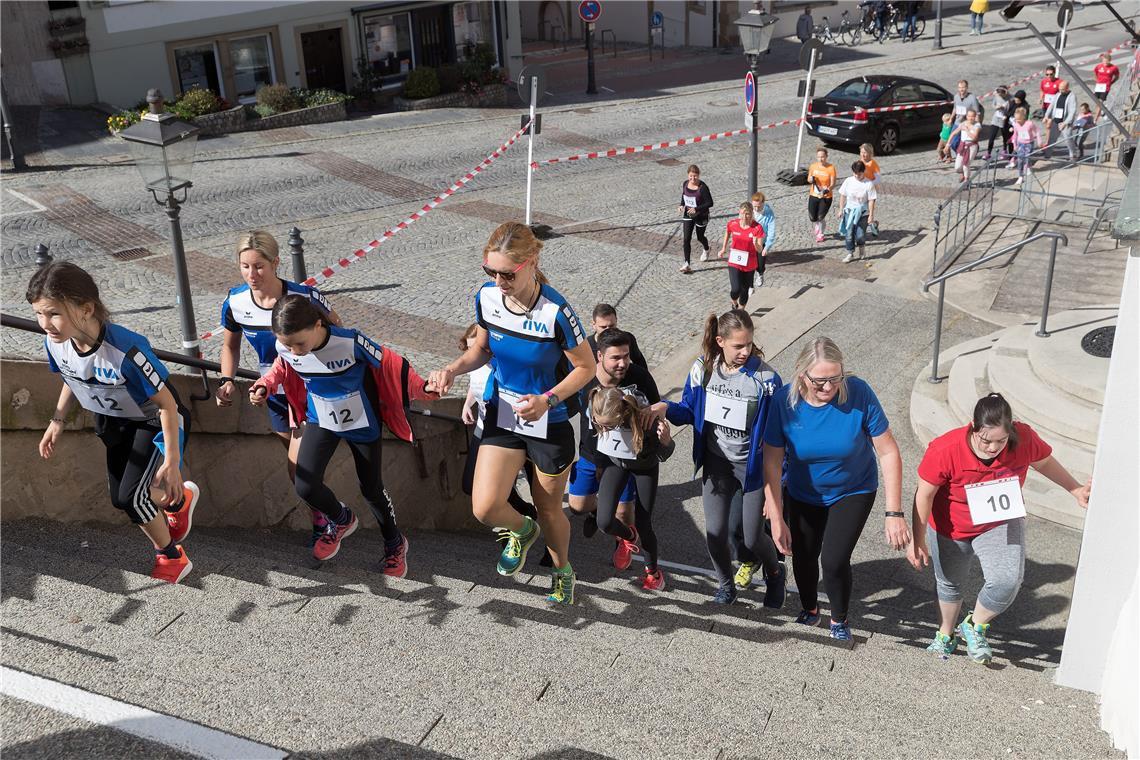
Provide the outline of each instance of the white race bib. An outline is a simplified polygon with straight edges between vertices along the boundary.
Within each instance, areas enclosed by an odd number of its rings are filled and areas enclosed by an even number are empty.
[[[359,390],[339,397],[330,398],[311,394],[318,425],[322,428],[336,432],[345,432],[365,427],[369,424],[365,410],[363,398]]]
[[[547,435],[548,416],[545,412],[538,420],[531,422],[523,419],[514,411],[514,405],[520,402],[521,396],[499,388],[498,393],[497,415],[496,424],[501,429],[510,431],[533,438],[546,439]]]
[[[964,105],[960,105],[955,107],[955,111],[956,115],[963,117],[966,115],[968,108]]]
[[[632,431],[626,428],[620,428],[598,435],[597,446],[599,453],[607,455],[616,459],[633,460],[637,457],[632,448]]]
[[[1097,82],[1095,85],[1094,90],[1097,93],[1103,93],[1108,91],[1108,83]]]
[[[748,400],[731,398],[708,394],[705,401],[704,419],[709,422],[739,431],[747,431],[748,405]]]
[[[683,201],[685,208],[697,208],[697,199],[695,196],[683,195]]]
[[[1063,121],[1065,118],[1066,108],[1057,108],[1053,110],[1052,117],[1057,120]]]
[[[94,413],[115,417],[139,419],[145,419],[146,416],[131,396],[126,385],[105,385],[97,384],[93,385],[76,381],[71,381],[67,383],[83,408]]]
[[[1016,476],[964,486],[972,521],[976,525],[998,522],[1026,516],[1026,512],[1019,480]]]
[[[731,248],[728,259],[729,263],[741,266],[747,266],[749,262],[749,252],[735,248]]]

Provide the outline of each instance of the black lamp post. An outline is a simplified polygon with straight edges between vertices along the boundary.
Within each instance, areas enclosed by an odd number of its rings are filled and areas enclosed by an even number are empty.
[[[735,21],[749,66],[756,84],[758,101],[759,81],[757,67],[760,56],[768,52],[777,19],[757,7]],[[750,152],[748,186],[749,197],[756,192],[757,186],[758,160],[757,128],[759,107],[758,102],[749,119],[749,148]]]
[[[118,135],[127,141],[147,190],[151,192],[156,203],[163,207],[170,221],[172,247],[182,331],[182,352],[193,357],[200,356],[198,336],[195,323],[180,221],[180,203],[184,203],[192,184],[190,180],[199,128],[176,118],[173,114],[163,112],[163,96],[158,89],[150,89],[146,98],[150,110],[139,122],[121,131]],[[175,196],[180,190],[182,195],[181,201]]]

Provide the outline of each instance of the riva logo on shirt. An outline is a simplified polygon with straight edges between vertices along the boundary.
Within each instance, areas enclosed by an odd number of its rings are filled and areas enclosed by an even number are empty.
[[[348,367],[353,364],[353,359],[349,358],[337,359],[325,362],[327,367],[332,370],[336,370]]]
[[[105,367],[99,367],[94,367],[94,372],[97,379],[112,380],[119,380],[119,375],[114,369]]]
[[[545,323],[536,321],[535,320],[525,319],[523,325],[524,330],[549,335],[550,333],[549,327]]]

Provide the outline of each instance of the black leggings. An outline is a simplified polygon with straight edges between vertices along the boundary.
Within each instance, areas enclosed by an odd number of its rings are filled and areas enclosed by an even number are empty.
[[[332,521],[342,525],[348,519],[343,506],[324,481],[326,469],[339,443],[344,440],[352,454],[362,495],[378,522],[386,543],[400,538],[392,502],[383,485],[381,469],[382,435],[370,442],[358,442],[345,439],[336,433],[310,423],[305,426],[298,455],[295,484],[297,495],[311,507],[323,513]]]
[[[733,531],[731,524],[732,501],[737,492],[743,491],[745,463],[729,463],[722,457],[706,450],[703,465],[703,487],[702,491],[707,545],[720,585],[725,586],[732,583],[734,577],[730,548]],[[763,530],[764,517],[763,513],[764,493],[763,488],[743,493],[742,512],[743,545],[753,557],[758,557],[767,575],[773,575],[779,570],[777,550],[772,540]]]
[[[708,222],[708,217],[686,218],[683,222],[683,248],[684,258],[686,263],[691,263],[691,240],[695,229],[697,239],[704,249],[708,249],[709,245],[705,232]]]
[[[635,502],[635,523],[642,549],[646,557],[646,569],[652,573],[657,569],[658,553],[658,541],[652,526],[652,513],[655,503],[660,468],[656,467],[649,473],[632,473],[621,467],[611,464],[598,464],[599,482],[597,518],[599,528],[606,533],[627,540],[632,538],[629,528],[616,518],[617,505],[628,475],[634,477],[637,489],[637,498]]]
[[[988,137],[987,152],[992,154],[994,144],[1000,136],[1000,143],[999,148],[1004,150],[1005,146],[1009,143],[1009,139],[1012,132],[1011,128],[1008,130],[1003,126],[989,125],[990,132]]]
[[[832,204],[833,198],[823,198],[809,195],[808,200],[808,206],[809,220],[814,223],[826,221],[829,212]]]
[[[106,446],[106,460],[109,494],[113,507],[125,512],[132,523],[143,525],[163,514],[162,509],[150,498],[150,487],[155,474],[164,461],[164,456],[153,442],[160,430],[157,420],[152,424],[96,415],[95,433]],[[190,416],[186,409],[179,407],[182,428],[188,444],[190,428]]]
[[[831,618],[837,622],[846,620],[852,593],[852,577],[851,556],[865,525],[876,498],[876,492],[847,496],[827,507],[808,504],[797,500],[784,489],[784,502],[792,539],[792,560],[794,576],[803,609],[810,611],[818,608],[818,590],[820,563],[822,563],[824,585],[830,601]]]
[[[467,456],[462,477],[462,490],[468,497],[472,494],[474,474],[479,450],[482,440],[482,436],[473,431],[470,437]],[[513,509],[520,514],[537,520],[537,511],[534,505],[523,498],[513,484],[507,501]],[[533,493],[534,471],[534,464],[527,460],[524,466],[525,473]]]
[[[749,289],[753,287],[755,271],[743,271],[729,265],[728,269],[730,281],[730,295],[731,299],[742,307],[746,305],[749,297]]]

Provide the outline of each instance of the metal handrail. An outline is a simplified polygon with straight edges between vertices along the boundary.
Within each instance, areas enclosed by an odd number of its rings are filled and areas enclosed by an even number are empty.
[[[1067,236],[1059,232],[1048,231],[1035,234],[962,266],[923,282],[922,291],[927,293],[932,285],[938,284],[939,290],[933,348],[932,370],[928,381],[935,384],[940,383],[942,379],[938,374],[943,315],[944,311],[946,281],[958,275],[972,270],[999,257],[1020,249],[1026,245],[1040,239],[1047,238],[1052,240],[1049,262],[1045,282],[1045,290],[1039,327],[1035,333],[1036,337],[1048,337],[1047,321],[1058,242],[1068,245]]]
[[[218,363],[173,352],[151,348],[156,357],[163,361],[182,365],[200,370],[204,386],[208,392],[209,388],[205,374],[206,370],[221,373],[221,367]],[[45,334],[44,330],[35,321],[0,312],[0,326],[12,328],[34,333]],[[467,426],[461,418],[436,412],[405,407],[406,412]],[[261,377],[258,373],[248,369],[235,368],[234,376],[255,381]],[[197,400],[206,400],[202,397],[191,396]]]

